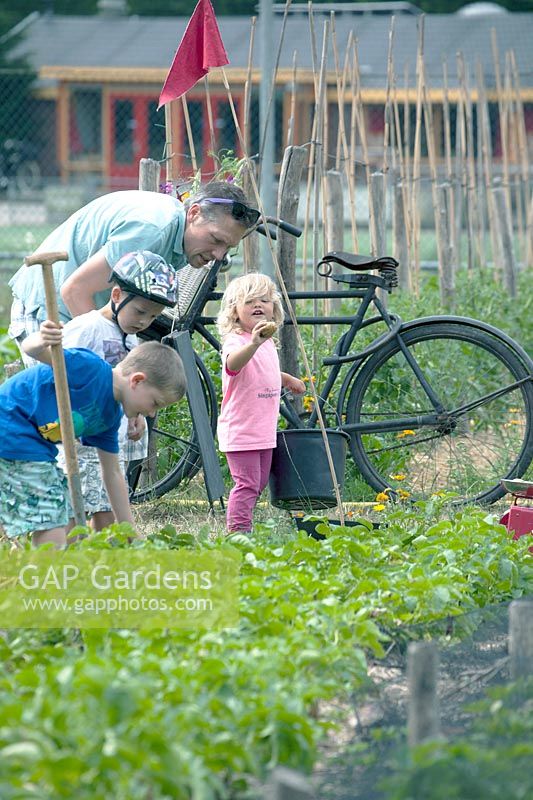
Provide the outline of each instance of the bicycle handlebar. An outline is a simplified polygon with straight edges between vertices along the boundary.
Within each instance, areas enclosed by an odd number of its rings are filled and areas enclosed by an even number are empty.
[[[256,231],[264,236],[267,235],[265,223],[274,225],[289,234],[295,237],[300,237],[302,234],[302,230],[288,222],[274,217],[266,216],[268,217],[263,217],[264,222],[258,225],[255,229]],[[269,229],[269,232],[272,239],[276,240],[277,238],[276,232]]]

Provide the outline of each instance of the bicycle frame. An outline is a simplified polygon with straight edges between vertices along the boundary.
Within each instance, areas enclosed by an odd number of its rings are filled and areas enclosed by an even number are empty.
[[[386,288],[385,281],[378,276],[366,274],[343,276],[343,282],[350,284],[348,289],[288,292],[289,300],[357,299],[361,301],[355,314],[347,316],[296,316],[297,325],[349,325],[348,329],[337,340],[333,355],[323,359],[323,365],[331,366],[319,399],[320,411],[324,410],[343,365],[353,361],[353,366],[342,383],[336,409],[337,419],[340,423],[348,389],[354,375],[368,356],[375,352],[401,330],[402,321],[398,315],[389,314],[376,293],[378,288]],[[176,324],[176,330],[187,330],[192,335],[196,331],[215,350],[220,351],[222,345],[206,326],[215,324],[215,318],[201,315],[208,302],[221,299],[223,293],[215,291],[221,264],[214,262],[201,290],[193,301],[185,316]],[[378,337],[359,353],[349,352],[358,332],[364,328],[382,321],[387,325],[389,331]],[[318,420],[318,413],[315,408],[305,424],[286,402],[281,408],[281,414],[294,427],[314,428]],[[364,319],[371,304],[375,306],[380,315]],[[338,424],[339,429],[349,431],[361,427]],[[420,381],[425,384],[423,375],[415,363],[414,368]],[[291,325],[293,321],[287,317],[284,324]],[[413,420],[408,418],[404,427]]]
[[[402,333],[419,325],[450,320],[461,321],[491,334],[513,348],[525,363],[531,365],[531,360],[517,343],[501,331],[487,324],[473,319],[441,316],[431,316],[404,323],[399,316],[389,312],[377,294],[377,289],[388,289],[385,280],[379,276],[366,273],[335,276],[351,288],[345,289],[288,292],[289,300],[357,299],[361,301],[355,314],[347,316],[296,316],[297,325],[349,325],[348,329],[337,339],[333,355],[323,358],[322,363],[330,368],[318,399],[320,410],[323,413],[344,363],[352,363],[352,367],[344,378],[339,391],[335,412],[337,421],[336,428],[345,432],[387,432],[433,427],[445,421],[443,405],[432,389],[418,363],[402,339]],[[342,422],[348,392],[357,373],[366,359],[394,337],[398,345],[433,407],[434,412],[385,421],[350,423]],[[193,301],[187,313],[177,326],[177,330],[188,330],[191,335],[196,331],[214,350],[221,351],[220,341],[206,327],[215,323],[215,318],[201,315],[208,301],[220,300],[222,293],[216,291],[221,262],[214,262],[202,290]],[[383,321],[389,330],[376,338],[360,352],[349,353],[359,330]],[[281,414],[293,427],[314,428],[318,421],[318,410],[314,408],[307,420],[302,420],[283,396],[284,403],[280,410]],[[364,319],[371,305],[377,310],[379,315]],[[466,407],[459,407],[452,412],[458,416],[466,411]],[[479,399],[480,404],[498,393],[493,393]],[[519,381],[503,390],[507,392],[520,385]],[[292,320],[287,317],[284,324],[293,325]]]

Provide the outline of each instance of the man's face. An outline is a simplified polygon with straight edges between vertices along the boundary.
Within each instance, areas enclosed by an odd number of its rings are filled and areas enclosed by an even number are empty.
[[[222,213],[211,219],[207,219],[202,213],[202,207],[198,204],[192,204],[187,213],[184,237],[184,249],[189,265],[198,268],[215,259],[222,260],[228,251],[237,247],[246,230],[241,223],[233,218],[230,214]]]

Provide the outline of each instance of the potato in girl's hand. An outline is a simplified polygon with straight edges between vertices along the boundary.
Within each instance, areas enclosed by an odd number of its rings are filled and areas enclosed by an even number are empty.
[[[276,332],[277,326],[275,322],[271,321],[267,321],[261,330],[260,333],[261,338],[267,338],[272,336]]]

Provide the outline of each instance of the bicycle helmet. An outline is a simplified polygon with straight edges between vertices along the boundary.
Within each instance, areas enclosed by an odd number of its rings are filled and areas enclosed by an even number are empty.
[[[177,300],[176,294],[177,282],[175,269],[168,265],[162,257],[148,250],[141,250],[128,253],[121,257],[112,270],[110,280],[117,283],[124,290],[133,296],[137,295],[169,307],[173,307]]]

